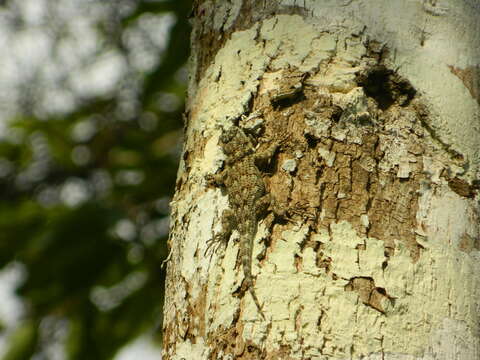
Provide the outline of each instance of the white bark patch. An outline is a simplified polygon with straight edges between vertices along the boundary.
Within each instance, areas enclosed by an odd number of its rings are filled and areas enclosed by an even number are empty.
[[[210,276],[209,281],[216,286],[209,286],[209,291],[207,303],[208,309],[212,303],[219,307],[216,311],[212,311],[211,324],[211,328],[215,329],[232,323],[235,315],[235,309],[238,305],[239,299],[232,298],[232,295],[239,286],[241,279],[239,272],[232,271],[235,267],[237,261],[238,251],[238,246],[235,246],[233,241],[229,241],[228,246],[225,250],[223,258],[219,259],[223,265],[210,269]]]
[[[208,354],[207,349],[204,342],[200,338],[200,342],[192,343],[188,338],[185,342],[178,343],[175,354],[171,355],[170,359],[175,360],[198,359],[204,359]]]
[[[327,165],[327,166],[331,167],[332,166],[335,159],[336,154],[327,150],[320,148],[319,148],[318,152],[320,157],[322,157],[325,161]],[[307,122],[306,123],[307,125],[311,125]],[[317,128],[316,126],[313,128]]]
[[[192,124],[192,128],[199,128],[208,129],[229,119],[235,119],[245,112],[252,95],[256,91],[259,81],[268,63],[268,58],[264,52],[262,45],[255,40],[257,32],[255,27],[245,31],[233,33],[228,45],[218,51],[214,64],[208,68],[203,78],[200,82],[194,102],[191,106],[193,113],[198,114],[191,119],[196,122]]]
[[[214,191],[208,191],[202,196],[195,200],[196,204],[195,209],[189,209],[189,213],[193,215],[189,218],[189,222],[186,234],[187,238],[196,240],[183,243],[184,247],[182,252],[184,264],[182,267],[182,276],[189,282],[200,276],[202,279],[206,279],[208,272],[208,260],[204,255],[207,248],[207,241],[213,237],[212,231],[217,232],[221,230],[219,224],[214,225],[213,218],[216,211],[226,208],[226,198],[220,200]],[[201,260],[200,264],[197,262]]]
[[[198,161],[198,170],[199,174],[209,174],[217,172],[222,166],[226,157],[218,146],[219,131],[218,133],[208,139],[205,145],[204,153],[205,159],[212,160],[208,162],[206,161]]]
[[[318,66],[322,62],[327,60],[333,53],[336,48],[336,42],[334,37],[330,34],[323,34],[318,32],[312,25],[308,24],[299,16],[286,16],[280,15],[264,21],[260,33],[261,37],[266,41],[265,52],[272,60],[270,64],[270,69],[274,71],[280,69],[291,67],[297,68],[303,72],[309,71]]]
[[[296,159],[286,159],[282,164],[282,169],[285,171],[290,173],[295,171],[295,170],[297,166],[297,162],[294,160]]]

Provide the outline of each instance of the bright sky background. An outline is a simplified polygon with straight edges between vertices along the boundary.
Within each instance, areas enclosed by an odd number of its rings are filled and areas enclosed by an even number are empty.
[[[15,11],[8,11],[0,7],[0,84],[0,141],[5,137],[15,136],[5,132],[5,121],[13,116],[21,106],[19,99],[27,84],[34,82],[42,83],[41,90],[35,95],[39,104],[35,110],[35,115],[40,118],[53,115],[60,116],[75,107],[78,99],[107,94],[124,79],[128,61],[131,69],[138,72],[146,72],[157,64],[167,43],[169,30],[176,20],[172,15],[157,16],[145,14],[125,32],[124,43],[133,50],[127,60],[113,49],[98,54],[102,40],[95,27],[97,20],[108,15],[108,2],[100,0],[12,0]],[[6,335],[10,334],[21,319],[24,308],[20,300],[14,293],[15,288],[27,274],[24,267],[17,263],[12,263],[0,272],[0,322],[7,327]],[[158,360],[160,356],[160,349],[154,346],[147,335],[138,339],[121,351],[115,360]],[[60,344],[53,344],[48,357],[54,360],[64,360]],[[52,36],[52,18],[56,26],[62,29],[63,36],[59,38]],[[124,0],[118,7],[127,14],[133,7]],[[6,336],[0,336],[0,358],[5,350]]]

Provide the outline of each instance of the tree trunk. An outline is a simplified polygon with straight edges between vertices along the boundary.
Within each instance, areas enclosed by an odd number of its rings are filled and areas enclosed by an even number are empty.
[[[172,205],[171,256],[168,266],[164,323],[164,359],[445,359],[478,360],[480,356],[480,246],[478,192],[480,172],[479,120],[480,7],[477,0],[323,0],[287,1],[232,0],[228,1],[198,1],[193,13],[191,72],[184,152]],[[230,149],[231,130],[240,135]],[[249,235],[253,237],[252,256],[241,263],[250,252]],[[265,162],[257,160],[260,153],[271,154]],[[259,299],[256,307],[252,293]]]

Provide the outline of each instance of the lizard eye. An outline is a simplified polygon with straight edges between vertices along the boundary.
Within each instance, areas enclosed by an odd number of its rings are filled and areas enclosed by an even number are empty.
[[[222,135],[221,133],[220,139],[221,143],[225,144],[226,143],[228,142],[228,138],[224,132]]]
[[[225,144],[226,143],[230,142],[235,136],[236,134],[236,130],[234,129],[230,129],[222,133],[220,137],[220,141]]]

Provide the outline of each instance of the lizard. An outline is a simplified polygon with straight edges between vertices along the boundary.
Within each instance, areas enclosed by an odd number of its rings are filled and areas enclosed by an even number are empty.
[[[219,140],[219,144],[226,156],[224,167],[222,171],[209,177],[209,182],[225,187],[228,197],[230,209],[225,210],[222,215],[222,230],[219,236],[211,240],[214,241],[220,239],[227,240],[234,228],[240,234],[239,246],[240,257],[243,269],[245,284],[253,299],[263,319],[265,319],[261,306],[254,289],[252,271],[252,256],[254,238],[256,234],[258,221],[270,204],[270,195],[266,193],[265,184],[258,166],[259,162],[271,159],[279,145],[273,145],[263,153],[255,153],[255,141],[250,137],[239,126],[233,126],[226,130],[222,130]]]

